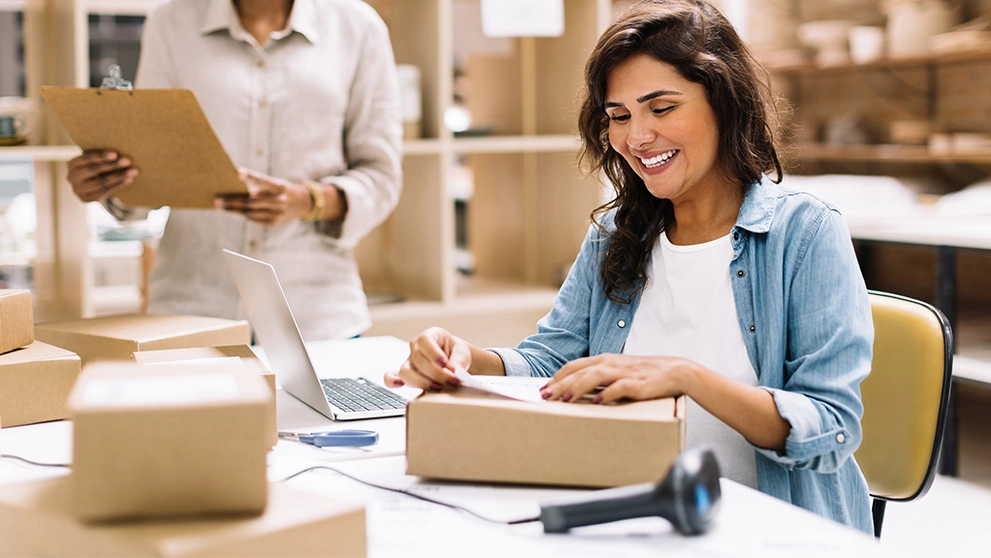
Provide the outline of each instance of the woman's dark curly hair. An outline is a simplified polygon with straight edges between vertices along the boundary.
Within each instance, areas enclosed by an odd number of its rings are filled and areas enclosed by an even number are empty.
[[[618,152],[611,148],[608,135],[609,120],[604,108],[608,75],[617,65],[634,56],[644,54],[673,66],[686,80],[703,85],[719,126],[718,159],[726,172],[746,187],[758,183],[764,174],[774,171],[776,183],[781,181],[782,172],[774,142],[777,119],[766,75],[725,16],[705,0],[645,0],[634,5],[603,32],[585,66],[585,87],[580,109],[579,127],[582,143],[580,160],[590,173],[602,171],[615,188],[616,198],[593,211],[592,220],[602,229],[598,217],[615,208],[615,232],[610,235],[603,262],[601,274],[607,296],[617,303],[629,303],[632,294],[643,288],[646,266],[655,242],[667,221],[674,218],[671,201],[654,197],[647,189],[643,181]]]

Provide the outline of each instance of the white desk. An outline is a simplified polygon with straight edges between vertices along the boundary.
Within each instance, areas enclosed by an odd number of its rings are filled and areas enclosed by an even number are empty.
[[[906,556],[866,535],[724,479],[722,506],[712,530],[700,537],[682,537],[660,518],[642,518],[578,529],[567,535],[544,535],[540,522],[512,526],[485,522],[469,515],[407,496],[368,487],[329,471],[313,471],[287,481],[297,487],[334,497],[358,501],[366,504],[369,553],[371,557],[460,556],[660,556],[789,556]],[[327,464],[374,483],[420,492],[448,502],[457,503],[489,517],[506,520],[537,516],[539,504],[582,492],[570,489],[431,482],[404,475],[404,418],[342,423],[332,423],[285,393],[278,398],[280,428],[368,427],[380,432],[381,445],[370,452],[321,449],[281,440],[269,457],[269,477],[274,483],[312,465]],[[0,430],[0,452],[47,462],[67,462],[71,457],[71,423],[64,421]],[[0,484],[67,474],[64,469],[40,468],[0,458]],[[311,353],[315,360],[327,364],[349,362],[347,355],[373,348],[375,341],[362,340],[353,344],[313,344]],[[387,351],[374,351],[368,356],[368,379],[382,379],[371,371],[388,358]]]

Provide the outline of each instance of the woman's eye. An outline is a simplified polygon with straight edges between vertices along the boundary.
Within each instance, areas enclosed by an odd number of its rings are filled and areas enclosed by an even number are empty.
[[[663,114],[669,112],[675,108],[675,104],[670,106],[662,107],[652,109],[653,113],[656,115]]]
[[[619,115],[611,115],[609,116],[610,120],[617,122],[624,122],[630,119],[630,115],[626,114],[621,114]]]

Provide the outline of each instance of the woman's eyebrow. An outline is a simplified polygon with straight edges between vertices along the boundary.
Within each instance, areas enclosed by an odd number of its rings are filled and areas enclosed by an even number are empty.
[[[678,96],[683,94],[681,92],[672,90],[658,90],[646,94],[636,99],[639,104],[659,97],[670,96]],[[619,102],[606,102],[603,107],[605,108],[624,107],[625,105]]]
[[[659,97],[668,96],[674,96],[681,95],[681,93],[677,91],[671,90],[659,90],[649,93],[637,98],[637,103],[642,103]]]

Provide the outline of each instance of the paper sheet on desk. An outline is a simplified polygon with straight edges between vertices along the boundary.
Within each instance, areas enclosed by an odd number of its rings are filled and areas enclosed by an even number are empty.
[[[542,403],[547,402],[541,397],[540,387],[547,383],[547,378],[508,376],[477,376],[469,374],[464,368],[456,367],[455,374],[461,381],[462,386],[468,387],[514,399],[525,401]]]

